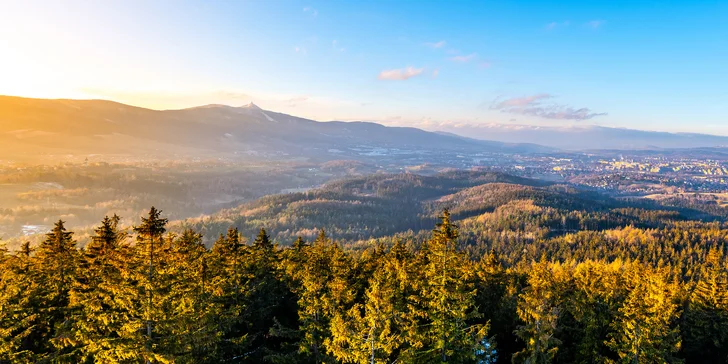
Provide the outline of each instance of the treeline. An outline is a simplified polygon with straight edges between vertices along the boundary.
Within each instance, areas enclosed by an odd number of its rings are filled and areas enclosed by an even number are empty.
[[[263,228],[249,244],[233,226],[208,249],[202,242],[202,235],[191,229],[171,234],[160,211],[153,208],[129,234],[120,228],[118,216],[106,217],[95,230],[91,242],[81,249],[60,220],[40,245],[0,255],[0,362],[15,363],[47,362],[334,363],[491,363],[500,362],[531,363],[627,363],[728,362],[728,275],[723,232],[688,223],[661,230],[622,230],[568,234],[547,240],[533,236],[510,248],[507,235],[488,235],[489,225],[498,219],[498,210],[482,219],[463,222],[464,237],[445,209],[433,232],[423,241],[391,238],[354,250],[330,239],[322,229],[311,243],[299,238],[286,247],[277,246]],[[483,234],[477,244],[468,244],[477,230]],[[658,256],[631,255],[644,248]]]

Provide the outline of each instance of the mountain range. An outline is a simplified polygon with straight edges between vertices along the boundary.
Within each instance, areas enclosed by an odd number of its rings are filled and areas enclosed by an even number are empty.
[[[517,143],[507,143],[479,140],[430,132],[408,127],[389,127],[370,122],[320,122],[262,109],[253,104],[237,107],[222,105],[210,105],[178,110],[153,110],[102,100],[35,99],[16,97],[0,96],[0,152],[7,156],[109,154],[137,156],[231,156],[263,158],[309,158],[330,159],[358,157],[364,158],[382,155],[445,151],[455,152],[532,152],[549,150],[541,146]]]
[[[559,149],[572,150],[601,150],[606,149],[629,150],[638,150],[643,149],[650,150],[680,148],[720,147],[728,146],[728,137],[695,133],[676,133],[607,127],[594,125],[551,126],[518,125],[504,124],[461,125],[449,131],[462,135],[467,135],[473,138],[494,140],[508,143],[516,141],[520,143],[532,143]]]
[[[453,155],[460,153],[540,153],[558,150],[696,148],[728,145],[728,137],[698,134],[654,132],[593,126],[568,128],[500,125],[492,124],[455,129],[451,133],[431,132],[409,127],[392,127],[370,122],[316,121],[262,109],[252,103],[244,106],[209,105],[178,110],[154,110],[103,100],[36,99],[0,95],[0,152],[7,159],[63,155],[80,156],[98,154],[137,157],[230,157],[258,159],[375,159],[385,156],[408,156],[447,152]]]

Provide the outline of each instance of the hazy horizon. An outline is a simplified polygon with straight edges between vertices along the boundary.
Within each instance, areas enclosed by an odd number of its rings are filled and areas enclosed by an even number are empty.
[[[686,134],[691,134],[722,137],[728,134],[702,132],[654,130],[623,126],[612,127],[598,124],[580,123],[556,125],[540,125],[530,124],[488,123],[472,124],[453,122],[443,122],[439,123],[427,122],[412,124],[396,119],[392,120],[360,119],[324,119],[306,118],[291,112],[289,115],[324,123],[329,122],[365,122],[376,123],[390,127],[408,127],[435,132],[446,132],[465,137],[488,141],[493,140],[499,140],[498,138],[490,139],[486,136],[472,135],[473,129],[484,131],[498,129],[502,131],[512,131],[527,130],[531,131],[548,130],[556,131],[579,130],[586,130],[594,128],[605,128],[619,130],[653,133]],[[213,107],[245,108],[252,104],[265,111],[280,112],[260,105],[252,101],[244,104],[208,104],[177,108],[158,108],[142,106],[111,99],[93,98],[36,98],[17,95],[0,95],[0,97],[15,97],[27,99],[46,100],[98,101],[103,102],[113,102],[133,107],[156,111],[175,111]],[[548,144],[530,141],[521,141],[521,143]],[[514,143],[520,143],[516,139],[509,142]]]

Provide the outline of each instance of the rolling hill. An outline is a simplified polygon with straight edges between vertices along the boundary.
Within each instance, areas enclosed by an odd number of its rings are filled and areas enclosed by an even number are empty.
[[[305,192],[265,196],[260,199],[204,217],[177,222],[177,227],[190,227],[202,233],[209,241],[233,226],[238,227],[245,237],[253,237],[262,226],[281,244],[289,244],[299,236],[313,240],[321,227],[337,239],[352,241],[388,236],[409,231],[429,231],[444,207],[450,209],[454,218],[463,221],[474,218],[490,220],[493,225],[505,230],[527,229],[544,233],[584,230],[598,230],[619,226],[656,226],[657,216],[664,220],[680,220],[698,212],[687,209],[676,209],[654,204],[615,200],[599,193],[581,190],[565,185],[518,177],[496,172],[474,172],[454,171],[427,176],[406,173],[398,174],[378,174],[333,181],[320,188]]]

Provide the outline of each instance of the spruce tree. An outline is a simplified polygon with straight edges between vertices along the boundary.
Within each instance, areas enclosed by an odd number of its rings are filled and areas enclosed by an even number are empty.
[[[286,296],[281,309],[284,313],[282,319],[275,318],[274,323],[269,332],[270,336],[280,343],[276,352],[267,354],[266,361],[279,364],[305,362],[309,358],[306,353],[302,353],[301,346],[304,340],[303,333],[300,329],[301,325],[299,314],[299,301],[302,290],[300,280],[305,270],[308,252],[310,246],[300,235],[290,247],[284,248],[281,252],[281,257],[278,269],[281,275],[279,277],[286,288]]]
[[[35,262],[31,255],[33,251],[28,242],[23,242],[21,249],[7,259],[1,273],[0,290],[0,362],[16,363],[30,363],[38,360],[42,357],[36,354],[37,340],[47,340],[36,327],[37,322],[41,320],[39,307],[41,300],[37,286],[42,282],[36,281],[33,271]]]
[[[331,325],[332,336],[330,348],[333,354],[338,360],[349,363],[384,363],[405,362],[409,361],[406,340],[409,330],[416,330],[416,321],[409,313],[409,304],[414,293],[412,281],[414,274],[412,266],[412,254],[398,241],[384,257],[369,282],[369,286],[366,291],[364,304],[357,304],[349,311],[338,312],[332,320]]]
[[[11,317],[16,323],[9,334],[16,345],[10,350],[14,356],[35,361],[59,361],[73,362],[77,356],[75,349],[67,334],[71,316],[70,301],[70,292],[76,278],[76,272],[79,256],[72,232],[67,231],[63,221],[59,220],[37,248],[34,257],[29,257],[30,249],[26,246],[20,254],[16,287],[20,289],[9,310],[14,313]]]
[[[305,254],[305,260],[297,267],[293,269],[295,283],[299,288],[295,291],[298,295],[298,313],[299,323],[302,336],[299,346],[300,353],[317,363],[327,363],[334,362],[333,356],[329,355],[330,351],[327,347],[332,347],[330,336],[330,323],[336,312],[350,309],[354,299],[354,291],[348,284],[351,264],[349,256],[344,252],[338,244],[332,242],[322,229],[313,245],[303,250]]]
[[[662,362],[680,362],[674,355],[679,349],[681,344],[679,332],[676,321],[678,314],[678,307],[674,301],[676,287],[669,282],[664,272],[645,267],[636,262],[627,272],[627,283],[629,287],[629,293],[619,310],[619,314],[616,320],[612,322],[613,331],[610,335],[609,346],[618,353],[621,362],[625,363]]]
[[[250,345],[247,337],[246,326],[243,320],[245,309],[246,280],[244,263],[247,252],[247,248],[237,228],[228,228],[227,235],[222,235],[215,241],[210,255],[211,293],[211,300],[217,311],[217,334],[219,338],[215,352],[220,361],[240,361],[249,350]]]
[[[684,340],[684,350],[688,361],[721,362],[728,362],[728,267],[725,263],[722,252],[715,248],[710,250],[706,263],[702,268],[700,276],[693,290],[690,295],[685,314],[682,336]]]
[[[609,264],[598,262],[587,261],[578,264],[574,269],[573,276],[574,288],[566,308],[576,323],[572,337],[568,337],[574,346],[573,360],[580,362],[606,362],[616,358],[606,345],[605,339],[610,329],[610,324],[616,317],[617,312],[626,292],[621,281],[621,272],[622,267],[620,262]]]
[[[245,306],[242,317],[246,327],[247,339],[250,346],[246,361],[251,362],[260,362],[277,353],[282,345],[286,345],[286,339],[270,334],[272,330],[282,327],[294,327],[296,323],[294,319],[296,312],[296,307],[288,304],[291,300],[290,293],[282,277],[280,266],[281,259],[279,249],[270,239],[265,229],[261,229],[245,257]]]
[[[218,342],[216,321],[218,313],[217,307],[211,304],[211,295],[210,274],[207,260],[208,252],[202,242],[202,235],[190,229],[186,229],[179,235],[169,235],[165,245],[165,264],[160,266],[159,273],[160,281],[164,282],[157,301],[163,310],[163,320],[157,323],[159,335],[158,343],[160,350],[179,362],[197,363],[201,361],[214,362]]]
[[[135,249],[136,254],[135,279],[142,310],[134,313],[142,320],[140,329],[143,334],[139,339],[143,349],[143,356],[147,362],[153,361],[164,360],[165,356],[157,350],[156,340],[155,331],[156,322],[167,314],[161,307],[159,297],[154,297],[158,294],[162,296],[167,293],[167,282],[159,274],[165,270],[162,266],[166,264],[163,258],[165,242],[163,238],[168,220],[161,217],[161,211],[152,206],[146,217],[142,217],[141,224],[132,228],[137,235]]]
[[[528,276],[528,288],[520,297],[517,311],[519,317],[524,324],[517,329],[516,335],[527,344],[524,349],[513,356],[513,363],[540,364],[552,362],[561,343],[555,336],[559,316],[561,309],[558,305],[557,297],[556,280],[548,262],[542,261],[531,266]]]
[[[517,320],[515,295],[510,293],[513,283],[513,275],[508,273],[502,264],[497,253],[492,248],[489,253],[483,256],[475,267],[477,295],[476,299],[478,310],[481,314],[478,322],[489,323],[490,332],[497,333],[492,339],[485,341],[483,350],[487,357],[482,359],[480,363],[491,363],[496,361],[498,357],[509,358],[514,351],[516,339],[514,333]]]
[[[411,344],[416,351],[415,357],[416,361],[439,362],[459,362],[475,360],[477,355],[482,355],[486,351],[483,343],[487,340],[488,325],[475,323],[480,315],[477,310],[475,299],[477,293],[472,280],[474,273],[472,266],[465,254],[457,250],[458,227],[451,222],[449,210],[445,209],[440,217],[441,221],[433,231],[432,236],[420,253],[423,266],[419,267],[422,273],[417,300],[418,314],[421,320],[416,338],[410,338]]]
[[[75,310],[69,337],[79,346],[84,360],[103,362],[125,361],[135,357],[134,348],[130,346],[129,334],[124,332],[135,320],[129,308],[135,304],[135,293],[128,279],[133,257],[131,248],[126,242],[127,234],[119,228],[120,217],[114,214],[113,218],[106,216],[95,230],[90,242],[86,247],[82,256],[77,283],[71,291],[71,305]]]

